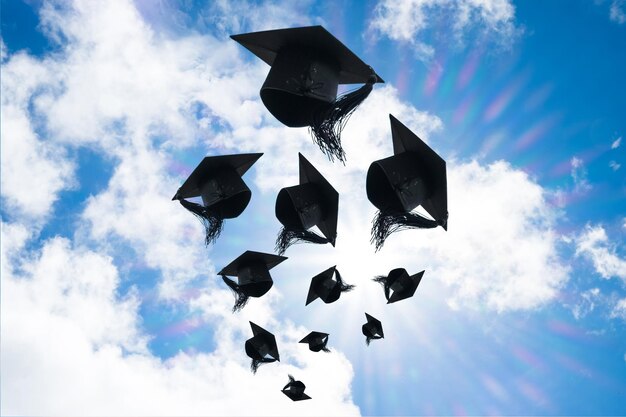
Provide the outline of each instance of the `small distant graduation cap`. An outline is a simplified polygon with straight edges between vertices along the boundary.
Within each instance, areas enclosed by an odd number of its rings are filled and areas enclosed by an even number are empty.
[[[289,379],[289,383],[281,391],[292,400],[294,401],[307,400],[312,398],[305,394],[304,393],[306,386],[300,381],[296,381],[294,377],[288,374]]]
[[[370,166],[367,174],[366,185],[367,196],[371,203],[379,209],[373,223],[371,240],[378,250],[382,247],[386,238],[393,232],[409,228],[434,228],[441,225],[446,231],[448,221],[446,166],[445,161],[416,135],[393,116],[389,114],[391,125],[394,152],[393,156],[373,162]],[[411,211],[421,205],[433,219],[429,219]]]
[[[223,220],[238,217],[247,206],[251,198],[251,191],[241,177],[263,154],[258,152],[250,154],[242,154],[205,157],[174,195],[173,200],[179,200],[180,204],[201,220],[205,228],[205,241],[206,245],[214,243],[221,233],[223,226]],[[185,200],[186,198],[202,197],[202,205]]]
[[[319,298],[323,301],[328,304],[338,300],[342,292],[346,292],[351,291],[354,287],[354,285],[349,285],[344,283],[338,270],[333,266],[312,278],[305,306],[309,304],[316,299]],[[332,279],[334,275],[336,279]]]
[[[410,276],[404,268],[396,268],[389,272],[388,276],[379,276],[373,279],[375,281],[383,285],[385,296],[388,302],[388,304],[396,302],[413,296],[420,282],[425,271],[422,271],[416,274]]]
[[[325,352],[330,352],[330,350],[326,347],[328,342],[329,334],[315,331],[311,331],[307,336],[302,339],[299,343],[306,343],[309,345],[309,349],[314,352],[324,351]]]
[[[319,244],[330,243],[334,248],[337,232],[338,204],[339,194],[321,174],[303,155],[299,153],[299,185],[282,188],[278,194],[275,209],[276,216],[283,226],[276,240],[276,252],[282,255],[290,245],[300,242],[307,242]],[[307,230],[316,225],[325,237],[320,236],[314,232]]]
[[[362,332],[366,337],[366,344],[369,345],[371,340],[384,338],[384,335],[382,325],[380,321],[366,313],[365,314],[367,321],[368,322],[362,325]]]
[[[249,339],[245,342],[245,350],[247,355],[252,359],[251,366],[251,370],[255,373],[261,364],[274,362],[280,360],[277,346],[275,336],[271,333],[250,321],[249,322],[253,332],[253,337]]]
[[[322,26],[303,27],[273,30],[234,35],[230,37],[239,43],[272,67],[260,91],[261,99],[266,107],[275,118],[288,127],[298,127],[309,126],[314,140],[323,152],[332,161],[335,157],[345,163],[345,154],[341,146],[340,137],[341,131],[351,114],[370,93],[375,83],[384,82],[372,69]],[[362,87],[337,98],[338,84],[357,84],[364,83]]]
[[[233,312],[240,310],[244,307],[250,297],[260,297],[269,291],[273,284],[269,270],[289,258],[272,254],[251,251],[247,251],[221,270],[218,274],[222,276],[223,280],[235,294],[236,300],[235,304],[233,308]],[[239,279],[237,283],[225,276],[235,276]]]

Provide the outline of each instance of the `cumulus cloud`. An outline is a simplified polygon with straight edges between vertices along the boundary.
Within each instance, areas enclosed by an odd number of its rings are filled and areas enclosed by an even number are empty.
[[[610,7],[609,14],[610,20],[619,24],[623,24],[626,23],[626,14],[624,10],[625,3],[624,0],[612,0]]]
[[[604,278],[618,277],[626,281],[626,260],[620,257],[617,252],[617,245],[611,243],[603,226],[597,226],[587,225],[582,233],[576,239],[576,255],[585,257],[592,262],[597,273]]]
[[[475,31],[479,27],[483,35],[493,35],[493,39],[502,44],[510,42],[519,30],[515,25],[515,7],[507,0],[464,0],[460,1],[440,0],[404,0],[400,1],[380,0],[375,7],[373,17],[369,24],[369,31],[375,35],[382,35],[399,42],[412,45],[418,57],[424,59],[431,58],[434,54],[435,50],[433,46],[419,39],[425,31],[436,30],[436,22],[444,20],[446,29],[452,28],[453,33],[459,42],[463,42],[470,31]]]

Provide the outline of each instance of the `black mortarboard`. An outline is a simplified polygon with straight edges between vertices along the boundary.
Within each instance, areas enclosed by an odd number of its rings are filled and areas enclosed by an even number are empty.
[[[362,332],[366,337],[366,344],[369,345],[371,340],[384,338],[384,335],[382,325],[380,321],[366,313],[365,314],[367,321],[368,322],[362,325]]]
[[[280,361],[280,359],[276,342],[275,336],[271,333],[250,321],[249,322],[253,332],[253,337],[249,339],[245,342],[245,350],[247,355],[252,359],[251,366],[251,370],[255,373],[260,365],[264,363],[269,363],[277,361]]]
[[[297,401],[310,399],[312,398],[305,394],[304,393],[306,386],[300,381],[296,381],[294,377],[288,374],[289,379],[289,383],[282,389],[282,392],[292,400]]]
[[[261,99],[266,107],[280,122],[289,127],[297,127],[310,126],[315,141],[324,153],[332,160],[336,157],[343,162],[346,158],[340,142],[341,131],[347,119],[356,108],[371,92],[373,84],[384,81],[373,70],[336,38],[321,26],[312,26],[255,32],[230,36],[272,67],[260,91]],[[337,97],[338,84],[356,84],[365,83],[361,88]]]
[[[433,228],[441,225],[447,231],[447,186],[445,161],[415,134],[390,114],[394,152],[393,156],[373,162],[370,166],[367,174],[366,187],[368,198],[379,210],[373,222],[372,233],[372,241],[378,251],[382,246],[386,238],[393,232],[407,228]],[[435,219],[432,220],[411,212],[420,205]]]
[[[388,304],[396,302],[413,296],[420,282],[425,271],[422,271],[414,275],[410,276],[404,268],[396,268],[389,272],[388,276],[378,276],[373,280],[380,283],[384,286],[384,291]]]
[[[269,270],[289,258],[272,254],[250,251],[246,251],[219,272],[224,281],[235,294],[236,300],[233,311],[241,310],[247,302],[249,297],[260,297],[269,291],[273,284]],[[225,276],[235,276],[239,278],[237,283]]]
[[[342,292],[347,292],[353,289],[355,285],[349,285],[344,283],[338,270],[333,266],[312,278],[305,306],[309,304],[316,299],[320,298],[327,304],[338,300]],[[334,274],[335,279],[332,278]]]
[[[299,185],[282,188],[278,194],[275,209],[276,218],[283,224],[276,241],[276,251],[282,255],[288,247],[295,243],[302,242],[307,242],[320,244],[329,243],[334,247],[336,238],[339,194],[322,175],[303,155],[299,153]],[[308,229],[316,225],[325,237],[320,236]]]
[[[311,331],[307,336],[302,339],[299,343],[306,343],[309,345],[309,349],[314,352],[318,352],[322,350],[326,352],[331,352],[326,346],[328,342],[329,334],[315,331]]]
[[[202,222],[205,228],[205,244],[214,243],[221,233],[224,219],[234,218],[239,216],[247,206],[251,197],[251,192],[241,177],[263,154],[258,152],[250,154],[242,154],[205,157],[179,189],[173,199],[178,201],[188,210],[198,217]],[[203,205],[184,200],[196,197],[202,197]]]

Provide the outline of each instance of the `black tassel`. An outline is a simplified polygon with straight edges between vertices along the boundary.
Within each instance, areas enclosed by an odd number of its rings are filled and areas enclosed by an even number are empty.
[[[343,292],[348,292],[354,289],[356,287],[353,285],[345,284],[338,270],[336,268],[335,270],[337,283],[340,285],[340,291]]]
[[[394,232],[411,228],[436,228],[439,224],[434,220],[428,219],[416,213],[409,212],[405,213],[383,212],[379,211],[376,215],[372,223],[371,238],[371,243],[375,244],[375,250],[377,251],[381,249],[387,237]]]
[[[267,363],[270,363],[276,361],[273,359],[268,359],[264,358],[262,359],[252,359],[251,364],[251,370],[255,375],[260,365]]]
[[[328,353],[331,352],[330,349],[328,349],[325,345],[321,350]]]
[[[386,299],[389,300],[389,293],[390,289],[388,283],[388,277],[386,276],[378,276],[372,279],[374,281],[383,285]]]
[[[377,80],[377,76],[372,74],[365,85],[357,89],[343,95],[330,104],[314,114],[310,128],[311,133],[314,141],[320,148],[325,155],[333,162],[335,157],[340,161],[345,164],[345,153],[341,145],[341,140],[340,135],[345,125],[352,114],[356,109],[368,96]]]
[[[367,336],[366,337],[366,345],[369,346],[371,341],[374,338]]]
[[[205,245],[207,246],[214,243],[220,235],[223,229],[223,225],[224,219],[214,214],[207,208],[199,204],[187,201],[183,199],[179,199],[180,204],[185,208],[196,216],[202,223],[205,229]]]
[[[242,292],[240,286],[232,280],[226,277],[227,276],[222,276],[223,280],[228,286],[232,291],[235,296],[235,304],[233,307],[233,313],[241,310],[245,306],[249,299],[249,297]]]
[[[296,243],[306,243],[304,242],[319,244],[324,244],[330,242],[326,238],[308,230],[299,230],[283,227],[279,233],[276,240],[275,250],[279,255],[283,255],[287,248]]]

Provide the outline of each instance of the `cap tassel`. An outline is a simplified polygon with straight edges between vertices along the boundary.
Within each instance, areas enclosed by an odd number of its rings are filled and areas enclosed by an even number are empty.
[[[345,153],[341,145],[341,140],[340,135],[348,120],[357,107],[366,99],[371,92],[377,80],[377,76],[372,74],[365,85],[341,96],[328,106],[317,112],[313,116],[312,122],[310,126],[310,131],[314,141],[320,148],[325,155],[333,162],[335,157],[340,161],[345,164]]]
[[[343,292],[348,292],[354,289],[356,285],[345,284],[338,270],[336,268],[335,270],[337,283],[340,285],[340,291]]]
[[[309,243],[322,244],[329,243],[328,239],[313,232],[306,230],[300,230],[283,227],[279,233],[276,240],[275,250],[279,255],[283,255],[287,248],[294,244],[307,242]]]
[[[199,204],[187,201],[183,199],[179,199],[180,204],[186,209],[196,216],[202,223],[205,229],[205,245],[207,246],[216,242],[217,239],[220,235],[223,229],[224,219],[215,215],[207,208]]]
[[[328,353],[331,352],[330,349],[328,349],[325,345],[321,350]]]
[[[397,231],[413,228],[436,228],[439,224],[437,221],[426,218],[416,213],[403,213],[385,212],[379,211],[373,220],[371,234],[371,243],[375,244],[375,250],[377,251],[381,249],[387,237],[391,234]]]
[[[369,336],[366,336],[366,345],[369,346],[371,342],[371,340],[375,339],[374,338]]]
[[[252,359],[251,364],[251,370],[255,375],[257,371],[259,367],[259,366],[265,363],[270,363],[275,361],[271,359],[267,359],[263,358],[264,359]]]
[[[247,295],[242,292],[240,286],[232,280],[226,277],[227,276],[222,276],[223,281],[225,282],[232,291],[235,296],[235,303],[233,307],[233,313],[241,310],[245,306],[249,299]]]
[[[372,280],[383,285],[386,299],[389,300],[389,292],[390,290],[388,282],[388,277],[386,276],[377,276]]]

